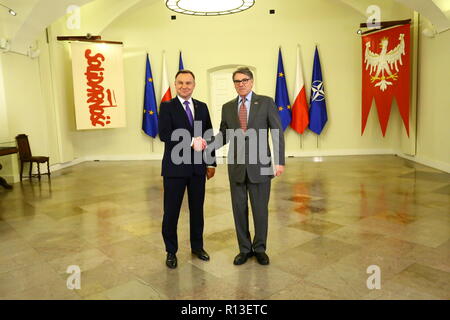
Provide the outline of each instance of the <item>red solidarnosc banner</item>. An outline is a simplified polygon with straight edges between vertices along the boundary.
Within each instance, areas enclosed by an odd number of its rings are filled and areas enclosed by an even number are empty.
[[[72,42],[71,45],[75,111],[76,119],[76,125],[78,130],[114,128],[126,127],[125,93],[124,86],[123,57],[123,49],[121,45],[113,44],[82,42]]]
[[[373,99],[375,99],[379,120],[383,136],[385,136],[387,126],[390,114],[393,97],[395,97],[408,136],[409,138],[409,108],[410,86],[410,24],[401,26],[369,34],[362,37],[362,135],[364,132]]]

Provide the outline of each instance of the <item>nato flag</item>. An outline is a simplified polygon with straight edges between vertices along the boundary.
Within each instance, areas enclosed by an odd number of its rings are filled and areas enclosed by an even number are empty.
[[[281,51],[281,47],[279,50],[278,62],[277,77],[276,88],[275,103],[278,109],[278,111],[282,125],[283,131],[287,128],[291,122],[292,115],[291,114],[291,105],[290,105],[286,82]]]
[[[319,135],[320,135],[327,121],[326,101],[325,100],[324,86],[322,80],[322,75],[320,61],[317,47],[316,45],[314,60],[312,80],[310,101],[309,118],[309,129]]]
[[[179,59],[179,70],[184,70],[184,67],[182,57],[182,53],[180,50]]]
[[[155,138],[158,132],[158,119],[156,99],[155,94],[153,80],[149,58],[147,53],[146,70],[146,82],[145,87],[143,117],[142,130],[148,135]]]

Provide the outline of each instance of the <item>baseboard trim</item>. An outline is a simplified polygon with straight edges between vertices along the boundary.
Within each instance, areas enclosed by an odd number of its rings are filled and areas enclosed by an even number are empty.
[[[353,149],[338,149],[334,150],[321,151],[319,150],[313,151],[300,151],[292,152],[286,151],[286,157],[306,157],[327,156],[333,156],[368,155],[394,155],[397,153],[393,150],[389,149],[367,149],[363,150]]]
[[[104,156],[100,155],[83,157],[84,161],[132,161],[153,160],[162,160],[163,155],[161,154],[146,154],[144,155],[106,155]]]
[[[108,156],[103,155],[95,156],[89,156],[77,158],[71,161],[63,163],[50,165],[51,172],[56,171],[86,162],[91,161],[132,161],[155,160],[162,160],[162,154],[155,154],[153,155],[118,155],[112,156],[108,155]]]
[[[287,152],[285,157],[306,157],[329,156],[346,156],[369,155],[396,155],[405,159],[425,165],[445,172],[450,173],[450,164],[438,161],[430,160],[426,158],[415,156],[409,156],[405,154],[401,154],[391,149],[378,149],[374,150],[368,149],[364,150],[346,149],[341,150],[317,151],[295,152]],[[162,154],[151,154],[147,155],[106,155],[90,156],[77,158],[71,161],[59,164],[50,165],[51,171],[56,171],[88,161],[133,161],[162,160]]]
[[[73,160],[68,162],[50,165],[50,170],[51,172],[56,171],[73,166],[81,163],[87,161],[82,158],[77,158]]]
[[[401,157],[408,160],[424,165],[429,167],[443,171],[447,173],[450,173],[450,164],[444,162],[432,160],[418,156],[411,156],[404,154],[397,154],[397,156]]]

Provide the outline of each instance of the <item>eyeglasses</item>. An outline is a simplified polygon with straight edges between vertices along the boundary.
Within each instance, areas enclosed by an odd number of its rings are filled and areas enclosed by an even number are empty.
[[[248,78],[245,78],[241,80],[233,80],[234,84],[237,85],[241,84],[241,83],[245,85],[247,84],[249,80],[252,80]]]

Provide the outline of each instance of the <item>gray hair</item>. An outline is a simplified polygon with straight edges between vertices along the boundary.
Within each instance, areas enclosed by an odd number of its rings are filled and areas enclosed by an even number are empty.
[[[232,79],[234,80],[235,75],[238,73],[239,73],[243,74],[247,76],[251,79],[253,79],[253,74],[249,68],[247,67],[242,67],[233,72]]]

